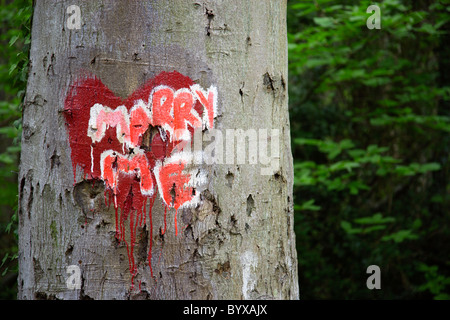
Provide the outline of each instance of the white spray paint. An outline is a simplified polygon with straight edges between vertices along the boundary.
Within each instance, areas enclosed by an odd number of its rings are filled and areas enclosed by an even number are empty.
[[[241,256],[240,260],[242,268],[242,282],[243,280],[242,289],[242,293],[245,300],[250,299],[250,293],[255,289],[257,282],[255,270],[258,264],[258,260],[256,254],[251,251],[245,251],[243,255]]]

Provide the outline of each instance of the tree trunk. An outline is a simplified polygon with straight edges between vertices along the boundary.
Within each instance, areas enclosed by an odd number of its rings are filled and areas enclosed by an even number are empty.
[[[293,172],[287,103],[286,1],[256,0],[210,1],[78,1],[81,11],[81,29],[70,29],[67,20],[72,14],[66,10],[74,1],[41,1],[35,3],[32,30],[31,63],[23,117],[22,149],[19,182],[19,299],[295,299],[299,297],[293,216],[292,189]],[[103,92],[110,101],[124,101],[141,87],[150,88],[161,75],[191,80],[205,90],[215,88],[217,99],[213,126],[223,134],[224,160],[209,164],[196,164],[207,180],[202,189],[192,189],[199,200],[193,205],[176,207],[178,193],[171,188],[172,203],[165,202],[159,184],[153,197],[143,195],[143,208],[134,206],[138,187],[143,188],[142,175],[132,174],[126,194],[120,194],[103,175],[96,175],[99,155],[89,155],[71,131],[84,126],[82,116],[89,115],[91,105],[76,105],[77,94],[91,92],[91,103]],[[279,165],[269,174],[260,154],[259,161],[241,160],[232,155],[227,129],[251,129],[258,133],[279,129],[269,139],[268,148],[279,140]],[[71,275],[69,266],[79,267],[81,284],[72,288],[66,281]],[[212,128],[203,124],[203,148],[210,143]],[[144,149],[143,144],[133,149],[127,145],[125,157],[135,156]],[[92,160],[92,171],[74,160],[76,156]],[[113,123],[105,135],[120,129]],[[249,143],[244,146],[248,156],[254,146]],[[166,144],[161,128],[155,125],[162,140]],[[87,80],[95,77],[88,85],[97,86],[89,91]],[[150,168],[155,178],[156,165]],[[220,156],[220,147],[213,153]],[[243,146],[237,138],[237,147]]]

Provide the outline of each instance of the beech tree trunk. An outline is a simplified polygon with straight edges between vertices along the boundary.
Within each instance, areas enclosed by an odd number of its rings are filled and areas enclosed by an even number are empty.
[[[292,199],[293,167],[290,145],[287,86],[286,1],[262,0],[192,1],[187,0],[121,1],[62,1],[40,0],[35,2],[33,19],[29,77],[23,116],[22,152],[19,180],[19,299],[299,299]],[[158,194],[152,207],[147,203],[144,212],[153,211],[138,228],[133,241],[128,238],[128,244],[118,240],[115,207],[108,199],[105,182],[82,174],[80,167],[73,171],[72,152],[65,110],[66,99],[76,79],[92,74],[116,95],[124,99],[159,73],[175,71],[188,77],[205,89],[215,85],[217,89],[217,112],[214,125],[225,135],[226,129],[278,129],[279,138],[279,167],[271,174],[261,174],[261,169],[268,166],[260,163],[219,163],[203,167],[207,175],[207,187],[202,190],[200,201],[196,206],[178,211],[179,231],[175,234],[174,210],[166,210]],[[81,29],[69,29],[67,7],[77,4],[81,10]],[[67,284],[69,266],[77,266],[81,272],[81,286],[71,289]],[[130,250],[132,241],[134,248],[132,252],[136,273],[130,272]]]

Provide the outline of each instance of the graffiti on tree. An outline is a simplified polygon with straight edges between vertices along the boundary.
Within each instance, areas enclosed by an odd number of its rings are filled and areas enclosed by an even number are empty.
[[[195,128],[209,129],[214,127],[214,119],[217,113],[217,90],[214,85],[205,90],[186,76],[175,71],[161,73],[133,93],[126,100],[116,96],[98,78],[92,77],[75,81],[71,86],[65,102],[65,118],[68,129],[74,180],[80,168],[85,179],[99,179],[105,182],[105,200],[110,199],[115,209],[116,235],[117,239],[126,243],[133,286],[133,280],[137,273],[137,267],[134,260],[134,245],[136,241],[136,228],[146,224],[146,208],[149,201],[148,215],[150,223],[150,239],[148,259],[151,274],[153,278],[151,258],[152,243],[152,206],[158,193],[167,209],[174,209],[175,234],[178,235],[177,213],[179,209],[197,204],[199,200],[199,194],[194,186],[201,182],[192,170],[188,170],[191,155],[178,150],[177,146],[191,143]],[[125,237],[127,221],[129,226],[129,239]],[[167,230],[164,225],[163,233]]]

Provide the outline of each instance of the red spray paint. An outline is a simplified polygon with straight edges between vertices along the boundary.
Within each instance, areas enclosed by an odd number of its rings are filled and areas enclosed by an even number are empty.
[[[132,288],[137,271],[134,255],[137,229],[146,225],[146,203],[149,202],[149,222],[150,239],[148,257],[148,263],[153,278],[151,256],[153,231],[152,216],[152,207],[158,191],[164,203],[164,233],[166,229],[166,209],[175,208],[175,234],[178,234],[177,221],[178,208],[190,204],[195,195],[195,190],[188,186],[190,174],[183,172],[186,164],[182,157],[174,157],[174,146],[181,142],[190,143],[195,128],[204,127],[213,128],[217,107],[217,89],[212,86],[206,91],[187,77],[175,71],[161,73],[149,81],[125,99],[116,96],[97,77],[90,77],[73,82],[65,102],[65,118],[68,129],[72,163],[75,181],[78,167],[84,179],[103,180],[105,184],[105,204],[114,203],[117,240],[125,242],[129,261],[129,269],[132,276]],[[159,130],[151,139],[150,146],[142,147],[142,138],[151,125]],[[126,236],[126,224],[129,230],[129,241]]]

